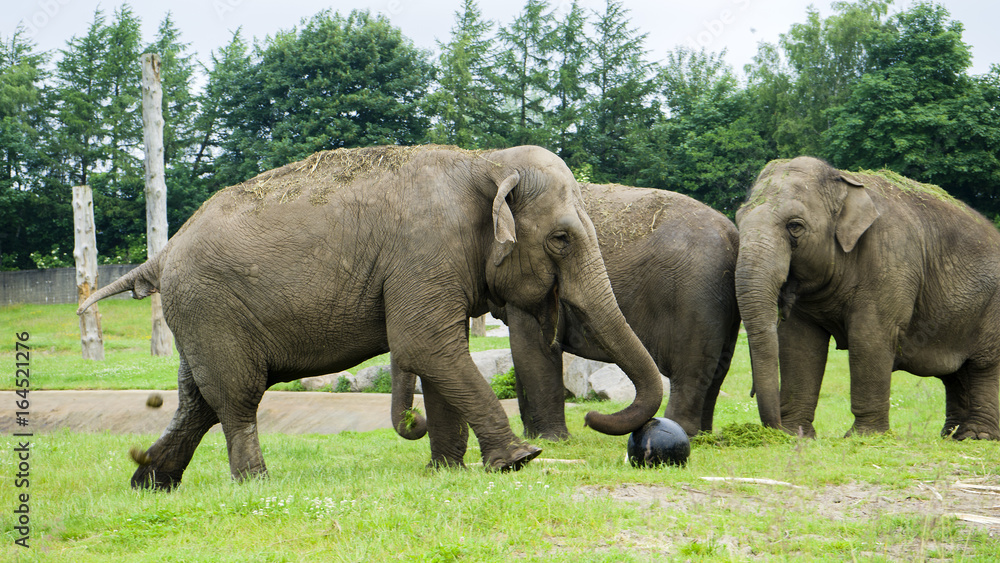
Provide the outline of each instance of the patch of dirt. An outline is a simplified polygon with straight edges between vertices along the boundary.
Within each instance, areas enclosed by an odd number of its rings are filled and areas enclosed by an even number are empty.
[[[24,432],[43,433],[63,429],[80,432],[143,433],[159,434],[165,430],[178,405],[177,391],[121,390],[32,390],[28,427],[17,426],[15,417],[0,417],[0,431],[5,433]],[[347,430],[364,431],[390,427],[390,394],[267,391],[258,409],[258,428],[261,433],[305,434],[309,433],[332,434]],[[510,417],[518,412],[516,399],[500,401]],[[163,402],[159,408],[147,407],[147,400],[153,392],[159,394]],[[414,396],[414,406],[423,409],[422,395]],[[222,431],[217,424],[212,431]]]
[[[957,517],[963,525],[987,531],[990,537],[1000,537],[1000,476],[984,479],[954,478],[933,483],[918,482],[908,489],[890,489],[873,484],[859,483],[805,487],[788,484],[750,484],[735,482],[694,481],[688,486],[679,488],[642,484],[627,484],[615,487],[585,486],[577,490],[575,499],[606,498],[638,505],[651,512],[692,515],[702,514],[709,515],[729,514],[737,520],[741,514],[772,517],[780,521],[791,515],[798,515],[812,519],[851,523],[874,521],[881,517],[895,515],[927,517],[929,528],[942,517]],[[856,553],[863,557],[887,556],[894,560],[909,560],[918,555],[924,559],[929,552],[953,553],[961,550],[962,545],[942,545],[920,537],[907,542],[883,545],[878,553]],[[722,533],[713,543],[740,560],[758,557],[746,543]],[[798,542],[809,540],[808,535],[796,534],[794,530],[785,530],[786,538]],[[664,552],[670,549],[671,540],[663,538],[664,542],[653,551]],[[993,522],[978,522],[966,520],[982,515]],[[817,543],[830,543],[835,538],[815,537]]]

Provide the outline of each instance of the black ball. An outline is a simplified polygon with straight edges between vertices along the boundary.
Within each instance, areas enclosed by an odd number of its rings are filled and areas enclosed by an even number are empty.
[[[687,434],[679,424],[667,418],[653,418],[630,435],[627,446],[627,453],[629,461],[634,467],[655,467],[663,464],[685,466],[690,452],[690,444]]]

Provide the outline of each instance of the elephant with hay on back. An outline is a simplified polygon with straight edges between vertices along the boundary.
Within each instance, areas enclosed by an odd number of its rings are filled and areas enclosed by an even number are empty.
[[[578,184],[565,164],[551,152],[532,146],[476,152],[438,146],[376,147],[322,152],[222,190],[205,203],[152,259],[88,298],[80,310],[109,295],[132,290],[138,299],[160,291],[166,320],[173,333],[180,357],[178,376],[179,407],[164,434],[143,454],[132,486],[176,487],[204,433],[221,421],[233,478],[243,479],[267,473],[257,434],[256,411],[265,390],[273,384],[345,369],[391,349],[394,367],[423,378],[432,465],[462,465],[471,425],[479,442],[485,467],[498,470],[519,469],[541,451],[513,435],[503,408],[478,371],[468,351],[468,318],[486,313],[488,302],[515,305],[534,316],[545,331],[554,332],[560,306],[570,306],[633,380],[637,400],[617,414],[588,413],[588,425],[601,432],[624,435],[646,422],[658,409],[662,388],[656,366],[618,309]]]
[[[942,435],[960,439],[1000,439],[998,396],[1000,389],[1000,233],[992,223],[936,186],[921,184],[890,172],[852,173],[838,170],[816,158],[802,157],[769,163],[760,174],[736,217],[741,236],[735,287],[747,334],[760,416],[765,425],[808,436],[816,435],[813,422],[831,338],[849,352],[851,408],[855,421],[849,433],[881,433],[889,430],[891,372],[898,370],[941,379],[946,390],[946,412]]]
[[[582,200],[593,222],[614,295],[626,319],[670,383],[670,397],[663,415],[678,423],[689,436],[712,431],[716,401],[734,354],[740,323],[734,284],[739,236],[734,224],[719,212],[687,196],[664,190],[616,185],[581,184]],[[534,316],[510,303],[493,310],[509,327],[519,409],[526,437],[559,440],[569,438],[565,415],[565,388],[563,378],[563,352],[599,361],[613,361],[612,356],[570,307],[562,306],[554,339],[543,330]],[[414,381],[396,370],[393,385],[393,427],[408,440],[423,437],[424,421],[409,415]]]

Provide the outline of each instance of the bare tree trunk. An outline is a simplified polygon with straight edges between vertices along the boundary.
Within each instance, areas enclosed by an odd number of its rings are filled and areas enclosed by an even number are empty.
[[[166,205],[166,192],[164,164],[162,101],[162,91],[160,79],[160,57],[153,53],[147,53],[142,56],[142,110],[145,152],[145,193],[147,205],[147,256],[152,259],[166,244],[168,237]],[[163,316],[161,296],[158,292],[151,295],[152,315],[152,327],[151,350],[152,355],[165,356],[173,354],[172,336]]]
[[[480,336],[478,337],[486,336],[486,322],[485,315],[480,316],[472,319],[471,324],[471,335],[474,336]]]
[[[72,188],[73,198],[72,203],[74,218],[74,255],[76,266],[76,278],[78,290],[78,303],[83,303],[97,287],[98,272],[95,228],[92,189],[88,186],[77,186]],[[92,360],[104,360],[104,351],[99,309],[95,303],[78,318],[80,323],[82,358]]]

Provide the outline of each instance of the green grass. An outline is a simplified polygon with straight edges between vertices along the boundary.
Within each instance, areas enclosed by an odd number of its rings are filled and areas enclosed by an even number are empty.
[[[851,425],[846,352],[833,350],[815,424],[821,438],[754,445],[746,441],[696,441],[687,467],[638,471],[624,462],[626,436],[605,436],[583,427],[583,417],[590,408],[610,412],[624,405],[595,403],[567,406],[571,440],[561,443],[537,441],[545,452],[519,473],[493,474],[473,465],[467,470],[427,470],[428,441],[405,441],[389,430],[296,436],[265,434],[260,438],[271,477],[236,485],[229,477],[225,443],[219,431],[210,433],[201,443],[179,489],[169,494],[130,490],[128,480],[135,468],[127,452],[132,445],[148,446],[157,436],[59,432],[32,437],[30,503],[32,549],[16,547],[11,514],[16,499],[14,437],[0,437],[0,505],[7,516],[0,520],[0,561],[131,561],[240,562],[319,561],[596,561],[1000,561],[1000,529],[960,522],[949,514],[964,511],[999,517],[994,498],[970,507],[951,487],[957,479],[999,485],[1000,444],[942,440],[937,436],[943,421],[943,391],[939,381],[897,373],[892,382],[891,436],[840,438]],[[0,332],[6,339],[0,361],[12,366],[13,333],[31,331],[33,388],[67,386],[75,340],[71,306],[0,308]],[[146,389],[150,383],[139,372],[162,368],[156,378],[167,388],[177,366],[148,367],[148,336],[123,324],[114,340],[107,335],[112,314],[126,315],[143,302],[104,307],[108,360],[119,367],[103,379],[125,379],[125,373]],[[716,411],[716,431],[729,427],[735,434],[760,422],[751,397],[746,341],[742,339]],[[79,386],[93,388],[100,362],[80,362]],[[481,461],[474,437],[466,461],[471,464]],[[739,481],[733,478],[774,479],[788,486]],[[14,394],[5,390],[7,408],[0,416],[12,415]]]

